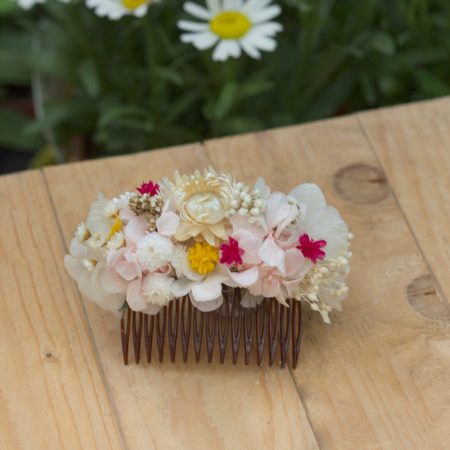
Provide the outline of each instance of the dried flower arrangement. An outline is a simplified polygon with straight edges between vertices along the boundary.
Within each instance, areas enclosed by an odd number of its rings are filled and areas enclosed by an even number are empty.
[[[175,299],[189,298],[194,308],[204,312],[216,311],[223,306],[225,292],[238,288],[240,307],[254,309],[269,297],[285,307],[298,301],[308,303],[328,323],[331,309],[341,309],[341,302],[347,295],[346,277],[349,272],[349,242],[352,236],[337,210],[327,205],[323,193],[316,184],[297,185],[288,195],[271,191],[261,177],[253,187],[237,181],[229,174],[216,173],[211,167],[202,173],[198,171],[191,175],[173,174],[175,179],[144,183],[134,192],[126,192],[108,201],[101,194],[91,207],[86,221],[78,226],[70,246],[70,254],[65,256],[65,266],[85,296],[107,310],[122,311],[127,308],[150,316],[158,314]]]

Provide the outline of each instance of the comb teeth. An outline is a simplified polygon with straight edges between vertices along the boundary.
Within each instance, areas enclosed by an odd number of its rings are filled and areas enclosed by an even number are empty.
[[[234,289],[232,294],[224,292],[224,300],[221,307],[211,312],[202,312],[194,307],[187,296],[173,301],[154,316],[148,315],[128,309],[123,313],[121,321],[121,336],[124,364],[128,365],[129,359],[130,335],[135,357],[135,362],[139,364],[141,357],[141,349],[145,348],[146,362],[151,363],[153,357],[157,356],[160,363],[164,361],[165,343],[167,338],[171,362],[175,362],[178,345],[184,362],[188,361],[189,355],[193,353],[196,362],[201,361],[202,349],[206,348],[206,356],[209,363],[213,361],[215,348],[218,348],[220,363],[224,364],[227,348],[231,348],[231,352],[233,364],[237,364],[240,350],[243,347],[245,364],[250,364],[252,352],[256,354],[256,363],[262,366],[266,350],[269,365],[273,366],[279,349],[280,368],[286,367],[291,346],[291,367],[296,368],[299,356],[301,333],[301,303],[294,300],[287,300],[289,307],[281,306],[276,299],[266,299],[255,308],[245,308],[241,306],[241,294],[239,289]],[[152,356],[155,339],[157,355]]]

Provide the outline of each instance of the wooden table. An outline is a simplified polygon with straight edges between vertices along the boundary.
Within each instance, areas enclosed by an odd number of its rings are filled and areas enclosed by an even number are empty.
[[[128,156],[89,161],[1,177],[0,342],[0,449],[53,449],[247,449],[450,449],[450,276],[450,98],[308,124]],[[354,233],[350,296],[341,314],[334,314],[332,326],[323,324],[318,313],[305,313],[301,360],[297,370],[226,364],[169,363],[123,367],[118,320],[82,298],[61,263],[76,224],[85,217],[88,207],[100,190],[110,197],[147,179],[171,175],[175,168],[187,173],[210,165],[251,183],[261,173],[272,187],[286,191],[300,182],[311,181],[322,186],[330,203],[339,208]]]

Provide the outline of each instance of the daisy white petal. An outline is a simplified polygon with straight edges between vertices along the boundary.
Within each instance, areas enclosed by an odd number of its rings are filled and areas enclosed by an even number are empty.
[[[237,41],[231,40],[222,40],[217,46],[214,51],[212,58],[217,61],[224,61],[230,57],[238,57],[240,53],[239,48]]]
[[[257,12],[264,8],[269,4],[270,4],[271,0],[248,0],[244,5],[242,9],[243,11],[248,13]]]
[[[221,10],[221,4],[219,0],[207,0],[206,2],[209,10],[213,15],[218,14]]]
[[[183,34],[181,37],[181,41],[187,43],[192,43],[197,49],[202,50],[206,49],[211,47],[217,42],[218,38],[217,36],[210,32],[205,32],[203,33],[197,33]]]
[[[184,10],[188,13],[197,18],[207,20],[211,19],[212,15],[210,11],[209,11],[205,8],[195,3],[191,2],[186,2],[184,5]]]
[[[242,1],[240,0],[223,0],[223,10],[229,10],[233,11],[234,10],[241,10],[242,8]]]
[[[248,54],[249,56],[255,59],[260,59],[261,55],[260,51],[253,45],[253,41],[246,36],[240,42],[241,45],[244,52]]]
[[[257,48],[261,50],[268,51],[273,51],[276,47],[276,41],[270,37],[266,37],[261,35],[258,34],[260,33],[255,33],[250,36],[250,32],[248,38],[250,43],[251,43]]]
[[[266,36],[273,36],[277,33],[282,31],[283,28],[282,25],[276,22],[266,22],[268,23],[263,23],[256,25],[253,29],[254,31]]]
[[[253,23],[259,23],[264,22],[268,20],[270,20],[277,16],[281,13],[281,8],[277,5],[271,5],[271,6],[267,8],[256,13],[250,14],[250,18]]]
[[[198,32],[205,31],[209,29],[209,25],[205,23],[196,22],[183,20],[179,20],[177,24],[178,28],[182,29],[181,30],[193,32]]]

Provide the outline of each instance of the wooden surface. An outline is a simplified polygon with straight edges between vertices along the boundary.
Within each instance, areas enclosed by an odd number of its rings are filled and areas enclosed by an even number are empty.
[[[122,448],[127,449],[408,449],[450,449],[450,315],[449,298],[450,226],[450,98],[320,122],[152,152],[67,165],[0,178],[1,217],[0,259],[0,361],[0,449]],[[226,170],[251,183],[261,173],[272,187],[284,191],[305,180],[320,183],[330,203],[339,209],[355,234],[349,297],[341,314],[333,314],[331,327],[323,324],[317,313],[305,313],[302,354],[297,370],[241,365],[196,363],[122,365],[118,320],[81,297],[61,262],[75,227],[100,190],[109,196],[134,187],[144,179],[170,176],[176,168],[186,173],[212,164],[218,171]]]

